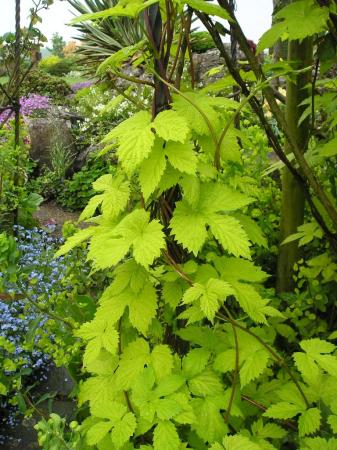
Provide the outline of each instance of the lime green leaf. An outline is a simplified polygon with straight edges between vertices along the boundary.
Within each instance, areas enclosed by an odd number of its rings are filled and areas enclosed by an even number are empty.
[[[274,24],[271,28],[264,33],[260,39],[257,46],[257,53],[261,53],[265,49],[273,47],[273,46],[282,36],[286,31],[286,26],[287,25],[282,22],[277,22],[279,23]]]
[[[170,395],[177,391],[185,382],[185,378],[179,375],[170,375],[163,378],[158,382],[158,386],[155,388],[154,393],[157,398],[162,397]]]
[[[156,427],[154,431],[153,438],[154,450],[179,450],[180,446],[180,440],[175,426],[172,422],[168,421],[160,421]]]
[[[327,419],[327,421],[331,428],[334,434],[337,434],[337,416],[335,415],[329,415]]]
[[[165,152],[172,166],[181,172],[184,172],[188,174],[194,175],[196,171],[197,165],[197,155],[191,142],[180,143],[172,142],[168,142],[165,148]]]
[[[94,227],[91,227],[80,230],[73,235],[69,237],[65,243],[60,248],[56,253],[54,257],[58,257],[63,255],[69,252],[70,250],[79,245],[83,242],[87,240],[93,235],[95,231]]]
[[[266,48],[272,47],[277,40],[281,38],[286,38],[290,40],[301,40],[305,38],[325,31],[327,22],[329,15],[329,9],[326,7],[321,7],[313,0],[300,0],[286,6],[279,11],[275,16],[276,19],[281,19],[281,21],[277,21],[262,37],[258,45],[257,51],[260,52]]]
[[[337,371],[337,358],[336,356],[328,355],[316,355],[315,358],[316,361],[322,369],[323,369],[332,376],[336,377]]]
[[[205,370],[205,371],[197,375],[188,382],[191,393],[197,396],[203,397],[210,396],[215,396],[223,394],[223,385],[218,375],[214,372],[210,370]]]
[[[307,353],[312,355],[324,353],[330,353],[334,351],[336,347],[335,345],[329,342],[316,338],[306,340],[302,340],[300,343],[301,348]]]
[[[240,370],[240,382],[242,388],[255,379],[261,375],[266,368],[269,360],[269,353],[264,349],[262,349],[253,353],[249,356],[245,360]]]
[[[192,377],[202,372],[205,368],[211,355],[210,352],[205,349],[201,348],[197,348],[189,351],[187,355],[183,359],[182,367],[184,375],[188,377]]]
[[[154,288],[151,283],[146,283],[143,290],[141,290],[138,294],[133,296],[129,304],[129,316],[131,324],[141,332],[145,335],[152,320],[156,316],[157,300],[156,292]]]
[[[241,307],[255,322],[262,323],[266,323],[266,319],[264,311],[267,302],[263,299],[253,286],[245,283],[230,281],[236,292],[235,296],[239,303]]]
[[[146,111],[140,111],[128,119],[123,122],[112,130],[103,141],[105,143],[115,139],[118,139],[118,145],[117,154],[122,166],[128,175],[131,176],[141,163],[143,161],[147,158],[151,151],[155,140],[155,135],[152,130],[151,115]]]
[[[137,44],[125,47],[114,53],[102,62],[98,67],[96,74],[101,75],[105,73],[109,69],[114,69],[118,68],[125,62],[130,58],[139,50],[143,47],[144,41],[137,43]]]
[[[100,442],[109,432],[113,426],[113,422],[104,422],[102,421],[97,423],[90,428],[87,433],[87,443],[90,445],[94,445]]]
[[[317,408],[310,408],[302,413],[299,419],[298,425],[299,431],[299,435],[302,437],[306,435],[311,434],[315,432],[319,429],[320,425],[321,417],[320,410]]]
[[[139,179],[141,187],[145,200],[147,200],[157,187],[165,170],[166,164],[165,153],[163,147],[163,142],[159,140],[156,140],[153,148],[148,158],[143,161],[140,168],[139,173]]]
[[[136,17],[140,12],[159,0],[148,0],[146,1],[138,0],[130,2],[125,0],[122,0],[115,6],[99,12],[93,13],[82,14],[81,16],[77,17],[71,21],[71,24],[79,23],[90,20],[95,20],[102,19],[110,17],[124,17],[122,16],[131,17]]]
[[[228,216],[223,216],[213,214],[215,215],[210,216],[208,220],[211,230],[216,239],[218,240],[225,250],[232,254],[236,256],[242,256],[250,259],[250,252],[249,248],[250,244],[247,235],[243,229],[239,221],[232,217]]]
[[[159,380],[165,377],[170,374],[173,368],[173,357],[170,350],[169,346],[165,345],[156,345],[151,354],[151,358],[152,364],[157,380]]]
[[[137,422],[136,424],[136,419],[133,413],[128,412],[122,419],[115,423],[113,430],[111,434],[111,440],[114,445],[116,449],[120,449],[129,439],[133,434],[136,428]]]
[[[153,126],[158,136],[162,138],[166,141],[170,140],[174,141],[178,141],[184,143],[188,134],[189,130],[187,123],[183,116],[179,115],[176,111],[172,110],[167,110],[159,113],[153,122]]]
[[[141,339],[137,339],[131,343],[124,349],[119,366],[116,372],[116,387],[124,390],[129,389],[132,385],[137,376],[143,371],[145,365],[149,364],[150,360],[150,355],[149,344],[145,340]]]
[[[169,420],[171,419],[182,411],[182,409],[180,405],[174,399],[170,398],[166,398],[162,399],[157,399],[153,402],[157,415],[160,420]]]
[[[217,5],[211,3],[205,0],[187,0],[186,3],[194,9],[197,10],[201,11],[207,14],[216,16],[221,17],[221,18],[226,20],[230,20],[230,16],[229,15],[225,9]]]
[[[102,213],[108,216],[117,216],[120,212],[124,210],[129,199],[130,193],[129,183],[124,180],[122,176],[113,177],[111,174],[106,174],[97,179],[93,184],[93,188],[97,191],[104,191],[103,194],[92,197],[78,220],[85,220],[92,217],[97,207],[101,204]]]
[[[295,417],[298,414],[303,412],[303,409],[300,408],[299,405],[292,404],[287,402],[280,402],[273,405],[268,408],[264,415],[271,418],[280,419],[287,419]]]
[[[261,448],[258,444],[251,441],[248,437],[240,435],[236,434],[238,435],[230,436],[226,436],[223,440],[223,442],[225,450],[261,450]]]
[[[228,428],[224,421],[221,411],[221,405],[218,399],[214,397],[207,397],[205,398],[196,398],[191,401],[196,418],[196,419],[192,427],[203,440],[207,441],[211,444],[217,441],[221,441],[224,435],[228,432]]]
[[[210,125],[216,128],[219,123],[219,113],[217,112],[212,104],[212,98],[205,95],[198,94],[193,92],[185,92],[183,97],[179,95],[173,95],[174,102],[173,103],[173,109],[179,113],[179,115],[184,117],[187,122],[189,127],[197,133],[202,135],[206,134],[206,135],[210,134]],[[202,111],[204,115],[202,115],[200,111]],[[204,119],[207,118],[208,122]]]
[[[215,359],[214,364],[214,369],[217,371],[224,373],[234,370],[235,366],[235,359],[236,353],[235,349],[230,349],[220,353]]]
[[[2,383],[0,381],[0,395],[5,395],[7,394],[7,390],[6,386]]]
[[[170,222],[170,226],[173,234],[178,242],[182,244],[183,246],[197,255],[204,243],[207,236],[206,227],[206,221],[203,215],[197,210],[191,207],[189,203],[183,200],[177,203],[173,216]]]
[[[165,242],[164,235],[161,224],[156,220],[149,221],[150,217],[149,213],[142,209],[134,210],[134,211],[124,218],[115,229],[115,233],[120,233],[126,241],[132,245],[134,258],[137,262],[145,267],[153,263],[154,259],[160,256],[161,251],[165,246]]]
[[[253,282],[262,282],[269,276],[258,267],[254,265],[254,263],[250,261],[238,258],[221,256],[214,258],[214,263],[216,268],[220,273],[223,279],[228,280],[235,280]]]
[[[245,215],[237,213],[236,214],[232,214],[232,216],[238,220],[242,226],[248,237],[251,242],[265,248],[268,248],[268,244],[267,240],[262,231],[256,222],[249,217]]]
[[[310,383],[314,383],[318,379],[320,372],[318,367],[314,359],[309,355],[298,352],[294,352],[293,356],[296,366],[301,373],[304,380]]]

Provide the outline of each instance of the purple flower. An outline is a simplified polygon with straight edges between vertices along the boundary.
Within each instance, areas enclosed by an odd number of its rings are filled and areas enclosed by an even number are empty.
[[[82,81],[84,82],[79,82],[72,85],[71,86],[72,91],[75,93],[81,89],[92,86],[93,85],[93,81]]]
[[[21,114],[25,117],[29,117],[36,111],[44,111],[50,109],[50,101],[49,97],[44,96],[36,94],[32,94],[21,98],[19,102],[20,106],[20,110]],[[9,108],[1,112],[0,117],[0,124],[5,121],[7,121],[14,118],[14,112]]]

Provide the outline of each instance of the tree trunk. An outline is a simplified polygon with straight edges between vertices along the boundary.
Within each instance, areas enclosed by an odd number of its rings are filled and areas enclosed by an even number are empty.
[[[297,231],[297,227],[303,224],[304,216],[304,195],[302,187],[293,176],[288,169],[284,169],[282,177],[282,208],[280,232],[280,243],[277,272],[277,290],[279,293],[284,292],[290,292],[294,290],[293,267],[300,257],[300,252],[297,241],[284,245],[280,245],[284,239]],[[287,86],[286,118],[291,134],[296,141],[300,150],[305,151],[308,143],[310,124],[310,117],[298,126],[299,119],[303,112],[304,107],[300,105],[303,100],[308,97],[309,93],[305,88],[311,80],[311,71],[296,76],[296,83],[288,81]],[[289,42],[288,55],[289,62],[297,62],[298,69],[310,66],[312,63],[313,53],[312,40],[308,38],[301,42],[295,41]],[[289,146],[286,142],[285,152],[289,154]]]

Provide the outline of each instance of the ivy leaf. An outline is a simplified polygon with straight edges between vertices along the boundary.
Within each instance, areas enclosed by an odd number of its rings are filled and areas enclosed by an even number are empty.
[[[298,414],[303,412],[303,409],[302,409],[297,405],[287,402],[279,402],[269,407],[265,413],[263,415],[267,417],[278,419],[287,419],[295,417]]]
[[[178,141],[184,143],[186,139],[189,132],[189,128],[186,121],[183,116],[179,115],[176,111],[172,110],[166,110],[159,113],[156,117],[153,122],[153,126],[158,136],[167,141],[171,140],[174,141]]]
[[[168,421],[160,421],[156,427],[153,434],[153,438],[154,450],[179,450],[180,446],[180,440],[175,426],[172,422]]]
[[[316,408],[311,408],[303,412],[300,417],[298,422],[299,434],[302,437],[306,435],[311,434],[315,432],[319,429],[320,425],[321,418],[321,414],[319,409],[315,407]]]
[[[142,162],[139,172],[139,179],[141,187],[145,200],[147,200],[157,187],[164,172],[165,171],[166,163],[165,155],[163,147],[163,142],[159,140],[156,140],[153,148],[150,154],[147,159]]]

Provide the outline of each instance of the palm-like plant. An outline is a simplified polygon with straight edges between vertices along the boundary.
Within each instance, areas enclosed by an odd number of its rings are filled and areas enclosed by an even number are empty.
[[[141,19],[136,20],[128,18],[106,18],[99,21],[91,22],[86,22],[74,25],[80,33],[78,40],[82,41],[77,51],[82,57],[85,64],[89,71],[95,70],[102,61],[112,54],[126,46],[132,45],[143,39],[144,35]],[[117,0],[68,0],[69,4],[80,14],[93,13],[99,12],[117,5]]]

